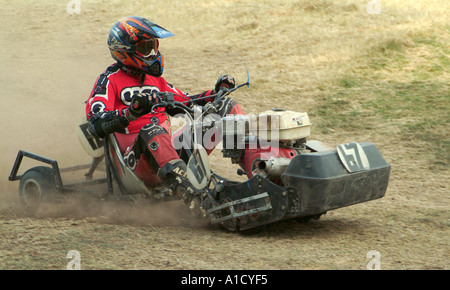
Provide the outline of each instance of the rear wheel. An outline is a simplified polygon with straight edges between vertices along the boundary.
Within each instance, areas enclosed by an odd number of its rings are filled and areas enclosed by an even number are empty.
[[[35,213],[41,204],[41,203],[46,202],[53,200],[56,193],[56,186],[53,171],[50,167],[39,166],[30,169],[25,172],[22,176],[20,180],[19,189],[19,194],[20,200],[23,206],[31,213]]]

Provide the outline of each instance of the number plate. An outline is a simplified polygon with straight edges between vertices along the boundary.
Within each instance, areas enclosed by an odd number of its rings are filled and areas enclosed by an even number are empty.
[[[361,171],[368,170],[370,169],[370,165],[367,157],[361,145],[355,142],[349,142],[351,143],[341,144],[337,146],[337,152],[340,160],[349,173]]]

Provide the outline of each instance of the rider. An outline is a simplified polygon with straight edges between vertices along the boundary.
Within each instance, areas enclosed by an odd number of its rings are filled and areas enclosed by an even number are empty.
[[[171,141],[171,128],[165,108],[158,108],[151,114],[151,107],[157,103],[156,92],[173,92],[175,100],[182,102],[214,94],[222,88],[235,88],[235,82],[233,77],[225,75],[219,77],[213,90],[209,90],[197,95],[189,95],[182,92],[169,83],[161,76],[164,68],[164,58],[159,49],[159,39],[174,36],[171,32],[144,18],[135,16],[130,16],[119,20],[111,28],[108,39],[108,45],[112,56],[117,62],[108,67],[97,79],[86,105],[86,114],[89,121],[88,131],[95,137],[102,138],[113,132],[118,142],[126,163],[143,182],[149,187],[157,186],[162,182],[182,197],[186,204],[190,204],[197,192],[186,177],[186,163],[182,160],[173,147]],[[229,114],[243,114],[241,107],[232,99],[226,98],[215,105],[216,113],[222,116]],[[203,105],[211,101],[211,98],[202,99]]]

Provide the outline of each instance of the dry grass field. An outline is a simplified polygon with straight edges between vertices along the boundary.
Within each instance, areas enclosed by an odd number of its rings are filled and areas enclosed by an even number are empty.
[[[0,269],[66,269],[68,251],[73,250],[80,252],[82,269],[333,269],[365,270],[370,260],[366,254],[373,250],[380,252],[380,269],[449,269],[450,244],[449,114],[450,104],[450,2],[446,0],[379,0],[380,14],[368,14],[368,0],[212,0],[168,0],[164,1],[124,0],[81,0],[80,13],[70,15],[65,8],[69,1],[43,0],[0,0],[1,47],[0,62],[1,149],[0,156]],[[251,86],[237,91],[234,96],[247,113],[255,113],[275,107],[308,112],[313,123],[311,138],[334,145],[352,141],[375,143],[392,168],[390,183],[385,198],[329,212],[319,220],[306,223],[287,221],[275,224],[254,235],[236,234],[192,220],[180,202],[135,207],[76,200],[60,206],[42,208],[35,216],[24,212],[18,201],[18,182],[9,182],[8,177],[19,149],[23,149],[57,160],[62,167],[88,163],[90,159],[78,143],[75,130],[84,113],[84,104],[98,75],[113,62],[106,45],[109,29],[116,20],[129,15],[144,16],[173,32],[175,36],[161,41],[160,49],[165,56],[165,78],[179,88],[190,93],[198,93],[211,88],[222,73],[232,74],[238,83],[246,81],[246,67],[250,73]],[[233,178],[236,168],[220,160],[220,151],[212,155],[213,169]],[[22,168],[34,166],[33,162],[25,161]]]

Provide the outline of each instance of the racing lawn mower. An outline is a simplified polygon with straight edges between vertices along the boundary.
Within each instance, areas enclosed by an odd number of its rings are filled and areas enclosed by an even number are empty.
[[[223,117],[214,116],[207,107],[188,107],[185,103],[175,101],[172,93],[159,93],[159,102],[153,107],[168,107],[182,110],[189,123],[183,130],[183,137],[182,145],[187,154],[187,175],[193,186],[206,193],[209,207],[203,209],[204,216],[213,224],[218,224],[231,231],[246,231],[286,219],[317,219],[328,211],[381,198],[386,194],[390,173],[390,167],[374,144],[366,142],[351,142],[331,148],[318,141],[309,140],[311,124],[307,113],[274,108],[255,116],[231,115]],[[85,150],[93,158],[90,164],[60,169],[57,161],[22,150],[18,154],[9,178],[10,181],[20,180],[19,189],[20,201],[31,211],[35,211],[43,201],[51,201],[67,193],[91,192],[92,185],[101,185],[102,191],[93,193],[103,199],[124,200],[143,197],[150,202],[168,201],[176,198],[168,188],[163,186],[148,188],[126,165],[114,134],[109,135],[103,139],[96,139],[87,133],[87,122],[83,121],[78,128],[78,136]],[[240,167],[236,174],[246,176],[246,181],[235,181],[224,178],[211,170],[207,153],[201,141],[209,129],[222,135],[222,156]],[[86,170],[85,181],[69,184],[62,183],[61,173]],[[21,175],[17,174],[24,156],[50,165],[33,167]],[[249,85],[249,81],[232,89],[221,90],[214,96],[216,101],[245,85]],[[93,178],[93,173],[100,170],[99,165],[104,163],[105,175],[100,178]]]

